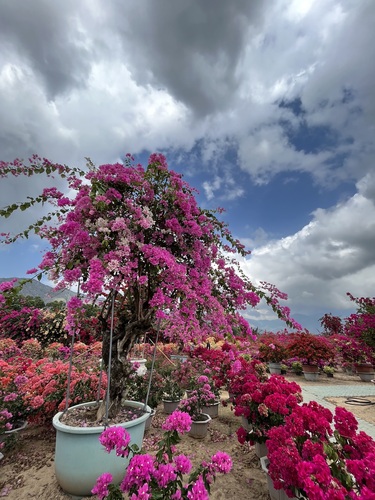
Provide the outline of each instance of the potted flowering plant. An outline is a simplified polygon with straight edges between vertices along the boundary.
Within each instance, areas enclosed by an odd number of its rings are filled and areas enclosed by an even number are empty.
[[[323,367],[323,372],[328,376],[326,377],[332,378],[335,372],[335,371],[334,367],[327,365]]]
[[[84,296],[71,298],[67,305],[66,330],[73,336],[85,321],[85,301],[100,304],[98,316],[100,333],[103,339],[101,357],[105,367],[111,375],[105,400],[100,404],[93,418],[101,428],[108,418],[117,417],[122,408],[127,389],[126,383],[132,370],[128,357],[135,343],[158,324],[164,336],[186,343],[193,339],[198,342],[204,340],[214,332],[223,337],[234,333],[252,336],[250,326],[238,312],[250,306],[255,307],[262,298],[291,326],[298,326],[289,316],[289,309],[279,306],[280,291],[265,283],[259,289],[245,276],[230,254],[248,255],[242,244],[233,238],[225,224],[217,218],[216,211],[203,210],[197,204],[194,191],[177,173],[169,170],[164,155],[152,154],[147,168],[135,164],[129,154],[122,163],[108,164],[97,167],[88,161],[87,170],[58,164],[34,155],[27,164],[18,159],[13,162],[0,162],[0,177],[44,175],[51,178],[55,175],[67,180],[68,196],[55,187],[45,188],[41,194],[1,209],[0,216],[8,218],[17,210],[24,211],[38,204],[51,204],[52,210],[16,236],[2,233],[2,240],[7,243],[35,234],[48,242],[49,247],[37,269],[29,269],[29,274],[41,279],[44,274],[56,283],[56,289],[79,287]],[[56,454],[65,434],[78,432],[59,426],[61,414],[54,417],[54,426],[58,428]],[[85,460],[77,451],[75,455],[80,467]],[[57,468],[63,467],[66,460],[62,458],[55,461]],[[86,428],[81,431],[86,435],[97,432]]]
[[[285,419],[302,400],[301,387],[294,382],[287,382],[284,377],[277,375],[271,375],[269,379],[265,381],[261,381],[255,375],[251,375],[243,386],[242,393],[235,398],[234,414],[238,416],[244,416],[251,425],[251,429],[247,431],[244,427],[240,427],[237,432],[237,436],[240,443],[247,441],[258,443],[260,444],[265,443],[270,429],[283,423]],[[257,451],[261,452],[260,446]],[[263,447],[263,454],[266,451]]]
[[[319,372],[319,367],[332,360],[334,356],[334,350],[329,340],[322,336],[312,334],[307,331],[305,331],[292,334],[288,346],[289,357],[297,357],[302,361],[304,375],[307,380],[316,380]]]
[[[296,496],[303,499],[345,499],[350,498],[373,499],[375,488],[375,441],[363,432],[358,432],[358,424],[353,414],[340,407],[336,407],[334,417],[329,409],[323,407],[314,401],[294,408],[293,412],[285,418],[285,424],[269,430],[267,443],[269,464],[268,472],[276,490],[284,489],[289,497]]]
[[[202,411],[203,408],[208,406],[217,402],[216,394],[211,389],[208,377],[204,375],[202,375],[197,378],[195,387],[186,399],[182,400],[179,406],[180,410],[189,414],[192,419],[192,427],[188,434],[195,438],[204,438],[207,433],[209,423],[211,419],[210,415]]]
[[[172,413],[178,406],[184,394],[184,390],[180,386],[179,382],[174,379],[172,375],[169,375],[164,381],[162,388],[162,399],[164,406],[164,411],[167,413]]]
[[[192,422],[190,416],[184,412],[176,411],[168,417],[163,425],[164,436],[160,443],[156,455],[142,454],[129,445],[130,437],[122,428],[111,427],[104,431],[99,439],[107,452],[116,451],[117,455],[131,456],[130,461],[123,480],[119,486],[112,484],[111,474],[106,473],[99,477],[92,493],[96,494],[99,500],[107,499],[112,500],[123,498],[123,492],[131,498],[158,498],[179,499],[208,498],[210,491],[210,487],[218,473],[228,474],[233,466],[230,456],[223,452],[219,451],[208,460],[201,464],[193,472],[190,458],[183,454],[177,454],[176,446],[181,440],[180,435],[189,431]]]
[[[55,188],[47,188],[38,196],[0,210],[0,215],[7,218],[19,209],[23,211],[40,203],[51,204],[57,225],[49,225],[51,214],[44,216],[19,235],[2,237],[9,243],[33,233],[48,241],[50,246],[37,269],[28,270],[40,278],[44,273],[57,282],[56,289],[80,285],[86,300],[97,301],[99,297],[104,297],[99,314],[103,344],[102,358],[106,367],[111,363],[110,405],[109,413],[114,416],[121,406],[126,381],[132,369],[126,361],[136,341],[160,320],[161,329],[170,337],[186,343],[192,338],[199,342],[210,336],[213,330],[222,335],[232,334],[234,330],[250,335],[250,326],[236,311],[257,305],[262,297],[287,321],[292,324],[288,311],[278,306],[278,291],[273,287],[264,285],[265,289],[256,288],[227,253],[236,251],[241,255],[247,254],[242,245],[231,236],[226,226],[216,216],[215,212],[201,209],[197,204],[193,189],[176,173],[168,169],[165,157],[160,154],[152,154],[147,168],[132,163],[133,159],[128,154],[123,164],[103,165],[96,167],[89,161],[87,171],[57,164],[34,155],[28,165],[19,160],[0,163],[0,177],[43,174],[51,177],[57,174],[66,179],[71,193],[69,197]],[[68,302],[67,329],[70,334],[78,330],[83,319],[83,299],[75,298]],[[113,334],[111,338],[109,327],[113,312]],[[98,417],[105,412],[103,407],[99,410]],[[226,279],[235,273],[236,280]],[[227,283],[223,294],[221,283]]]

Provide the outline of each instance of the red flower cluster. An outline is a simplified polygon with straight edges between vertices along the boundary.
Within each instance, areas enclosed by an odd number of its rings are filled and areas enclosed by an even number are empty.
[[[248,379],[242,386],[242,393],[237,396],[234,401],[235,405],[234,413],[238,416],[244,416],[252,426],[252,430],[247,432],[241,427],[237,433],[239,442],[243,443],[245,440],[259,442],[265,442],[270,429],[276,426],[283,424],[285,419],[302,400],[301,388],[297,383],[286,381],[281,375],[272,375],[267,381],[261,381],[254,375],[249,374]]]
[[[313,401],[296,407],[290,415],[285,418],[285,425],[273,428],[269,431],[267,443],[269,464],[268,471],[276,489],[284,489],[288,495],[313,500],[341,500],[361,498],[363,500],[375,500],[375,441],[363,432],[357,432],[358,425],[354,415],[343,408],[336,407],[334,419],[330,410]],[[331,427],[334,420],[334,431]]]

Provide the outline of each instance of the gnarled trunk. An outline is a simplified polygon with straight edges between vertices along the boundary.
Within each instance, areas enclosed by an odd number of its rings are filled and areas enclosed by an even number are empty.
[[[144,319],[131,322],[127,322],[125,317],[118,318],[118,321],[113,333],[112,345],[110,379],[108,380],[109,388],[109,400],[108,417],[111,418],[119,412],[121,405],[121,401],[126,398],[127,392],[126,388],[129,377],[133,370],[129,357],[130,352],[137,340],[143,336],[151,328],[151,312]],[[102,354],[104,365],[108,373],[110,350],[110,331],[106,329],[103,336],[103,341]],[[103,418],[106,412],[106,401],[103,401],[98,410],[98,419]]]

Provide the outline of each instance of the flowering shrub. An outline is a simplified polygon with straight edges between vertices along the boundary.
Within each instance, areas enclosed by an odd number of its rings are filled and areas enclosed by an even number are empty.
[[[214,382],[215,387],[219,388],[227,385],[228,381],[227,375],[238,354],[238,351],[235,345],[225,342],[220,349],[209,349],[200,346],[192,352],[192,356],[197,358],[203,362],[210,369],[212,378]]]
[[[129,384],[129,391],[127,396],[129,399],[134,401],[145,402],[148,390],[150,373],[148,371],[143,375],[138,375],[134,369],[134,373],[130,375]],[[150,391],[147,404],[152,408],[156,408],[162,399],[164,387],[164,378],[154,369],[152,376]]]
[[[0,178],[38,175],[57,176],[66,179],[69,197],[56,188],[45,188],[39,195],[0,209],[0,216],[8,217],[18,210],[24,211],[39,204],[49,204],[52,210],[17,235],[0,235],[3,242],[10,243],[34,233],[48,241],[49,247],[37,269],[28,270],[40,278],[45,274],[57,284],[56,289],[71,288],[79,284],[87,300],[94,300],[99,296],[104,297],[98,318],[103,340],[103,362],[107,369],[110,359],[112,378],[109,390],[110,417],[119,411],[125,388],[123,382],[129,375],[128,366],[121,361],[127,358],[135,342],[153,327],[158,319],[162,319],[162,329],[165,337],[184,343],[205,341],[212,332],[221,337],[235,334],[252,337],[251,327],[240,313],[250,307],[256,307],[262,298],[289,326],[300,327],[291,317],[289,309],[280,305],[280,301],[288,298],[273,286],[263,282],[258,288],[245,275],[231,254],[248,255],[244,246],[232,236],[226,225],[217,215],[222,210],[210,211],[198,207],[194,190],[175,172],[169,170],[165,157],[160,154],[151,154],[147,168],[135,164],[131,155],[127,155],[123,163],[105,164],[98,167],[89,162],[87,171],[53,163],[34,154],[27,164],[18,159],[13,162],[0,162]],[[67,304],[66,329],[69,333],[79,331],[84,305],[83,301],[74,296]],[[112,356],[109,344],[108,322],[114,309]],[[0,300],[6,301],[4,289]]]
[[[295,407],[290,415],[285,418],[285,425],[273,428],[269,431],[267,443],[269,464],[268,471],[276,489],[284,489],[289,496],[312,500],[343,500],[350,499],[375,500],[375,441],[363,432],[358,432],[358,424],[353,414],[342,408],[336,406],[334,419],[330,410],[314,402]],[[333,420],[334,431],[331,426]]]
[[[223,474],[229,473],[232,467],[231,458],[226,453],[219,451],[208,460],[192,471],[192,464],[190,458],[183,454],[177,454],[176,446],[181,439],[179,435],[189,431],[191,426],[191,419],[189,415],[182,412],[176,411],[168,417],[163,425],[165,432],[155,456],[148,454],[140,454],[139,451],[129,446],[129,436],[126,430],[121,428],[109,428],[101,434],[100,441],[105,447],[107,451],[115,450],[117,455],[125,456],[132,455],[123,480],[119,487],[111,484],[112,478],[111,474],[106,473],[99,477],[97,482],[92,491],[101,500],[105,499],[112,500],[123,498],[122,492],[127,494],[128,498],[169,500],[208,499],[211,485],[219,472]],[[188,474],[188,480],[184,479]]]
[[[265,333],[261,335],[258,339],[259,345],[259,359],[264,362],[280,363],[283,360],[288,358],[287,344],[288,340],[286,334]]]
[[[216,402],[217,398],[211,388],[208,377],[204,375],[200,375],[196,380],[195,387],[189,395],[187,399],[182,400],[179,406],[180,410],[187,413],[191,416],[192,420],[196,421],[200,419],[203,406],[207,406]]]
[[[348,292],[347,295],[357,306],[357,311],[343,320],[338,317],[326,313],[320,320],[324,330],[324,334],[329,335],[333,335],[337,338],[345,337],[354,340],[356,345],[360,345],[364,347],[366,360],[375,363],[375,297],[371,298],[367,297],[355,297]],[[359,359],[352,361],[360,361]]]
[[[60,360],[53,361],[43,358],[28,366],[25,373],[27,380],[23,387],[23,399],[34,411],[34,419],[39,422],[49,421],[58,411],[62,411],[65,407],[67,388],[67,376],[69,368],[69,362]],[[97,360],[94,356],[93,359],[94,363],[87,362],[81,365],[81,367],[73,366],[71,372],[69,405],[96,400],[98,391],[99,371]],[[103,373],[100,394],[100,398],[104,397],[107,380],[105,372]]]
[[[290,340],[288,346],[289,357],[297,357],[301,360],[303,364],[315,365],[324,364],[325,361],[330,361],[334,356],[334,351],[331,344],[328,339],[322,336],[312,334],[306,331],[290,334]]]
[[[262,381],[266,381],[268,377],[266,370],[266,365],[257,360],[248,360],[241,356],[240,356],[232,363],[231,367],[226,376],[227,380],[227,387],[230,394],[234,399],[234,404],[236,404],[236,396],[244,394],[245,385],[247,389],[249,383],[258,383]]]
[[[294,382],[289,382],[279,375],[271,375],[269,379],[265,381],[260,380],[253,375],[248,377],[247,381],[243,385],[242,393],[236,397],[234,401],[235,406],[234,411],[235,415],[240,416],[244,416],[252,426],[252,430],[248,432],[241,426],[237,432],[237,436],[240,443],[247,441],[263,443],[267,438],[270,429],[283,423],[285,419],[302,400],[301,387]]]
[[[37,354],[41,352],[39,343],[35,341],[25,341],[20,348],[14,347],[15,341],[2,341],[0,347],[8,354],[6,359],[0,359],[0,411],[6,411],[7,418],[2,414],[2,426],[8,424],[12,425],[18,420],[23,420],[27,419],[42,422],[50,420],[56,412],[64,409],[67,389],[67,376],[70,363],[66,360],[57,359],[53,361],[47,358],[33,359],[25,354]],[[93,400],[97,398],[99,376],[98,351],[99,346],[95,345],[88,347],[80,343],[76,343],[74,352],[70,386],[70,403],[77,404],[81,402]],[[103,397],[106,385],[106,374],[103,372],[100,396]],[[70,349],[60,345],[58,348]]]
[[[20,354],[16,357],[7,359],[7,360],[0,359],[0,403],[1,421],[0,426],[5,430],[11,430],[18,421],[27,419],[33,412],[31,407],[24,398],[28,379],[25,375],[25,371],[31,361]]]
[[[336,350],[337,356],[337,360],[342,364],[365,363],[373,361],[373,352],[369,346],[359,339],[355,338],[345,335],[331,335],[330,338],[332,344]]]
[[[195,388],[196,384],[196,380],[199,375],[204,371],[204,363],[197,358],[191,358],[184,362],[178,364],[177,368],[173,372],[181,387],[187,390],[191,390]]]

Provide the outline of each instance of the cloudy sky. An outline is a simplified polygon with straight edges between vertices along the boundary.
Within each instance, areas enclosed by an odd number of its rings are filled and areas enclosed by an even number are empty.
[[[89,156],[96,164],[114,162],[130,152],[143,163],[153,150],[166,153],[170,167],[184,174],[185,179],[200,191],[199,202],[207,208],[224,207],[231,229],[253,252],[243,265],[252,279],[270,281],[288,294],[293,316],[314,333],[319,327],[319,319],[326,311],[346,317],[355,309],[345,295],[348,290],[355,295],[375,296],[375,178],[374,157],[375,79],[374,46],[375,4],[373,0],[136,0],[84,0],[44,1],[4,0],[0,1],[0,159],[28,158],[33,152],[57,162],[82,165]],[[9,248],[0,247],[0,277],[21,276],[40,261],[41,243],[35,240]],[[30,180],[0,180],[0,206],[20,200],[37,188]],[[266,310],[249,314],[253,324],[274,329],[278,327]],[[1,221],[2,229],[15,228],[28,221],[26,215],[10,223]]]

